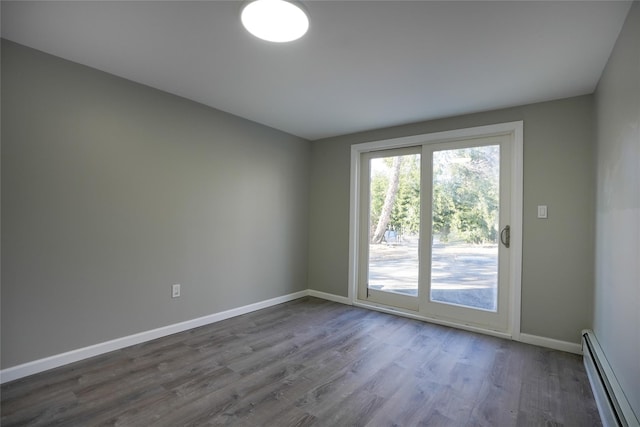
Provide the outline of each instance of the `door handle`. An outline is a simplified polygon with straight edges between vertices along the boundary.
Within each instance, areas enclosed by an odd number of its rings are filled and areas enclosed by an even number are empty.
[[[500,238],[501,242],[506,248],[510,248],[510,227],[511,226],[507,225],[501,230],[500,234]]]

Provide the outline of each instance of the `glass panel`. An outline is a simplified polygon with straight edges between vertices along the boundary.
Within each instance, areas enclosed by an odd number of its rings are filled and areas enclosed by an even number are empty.
[[[430,297],[431,301],[458,305],[497,312],[498,249],[500,150],[499,145],[486,146],[438,151],[433,153],[432,232],[431,286]]]
[[[415,296],[418,296],[418,286],[419,264],[418,254],[420,223],[420,154],[405,155],[370,159],[369,239],[368,288],[377,290]]]

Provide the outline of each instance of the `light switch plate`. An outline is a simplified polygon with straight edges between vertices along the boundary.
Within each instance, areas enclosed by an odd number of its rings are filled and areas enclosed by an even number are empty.
[[[547,205],[538,205],[537,208],[537,218],[544,219],[548,218]]]

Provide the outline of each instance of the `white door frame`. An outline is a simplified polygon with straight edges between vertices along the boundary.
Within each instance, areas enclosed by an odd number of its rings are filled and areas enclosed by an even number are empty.
[[[522,235],[523,190],[523,121],[518,121],[477,127],[382,140],[351,145],[350,208],[349,241],[349,259],[348,298],[353,305],[365,307],[418,319],[508,338],[519,340],[520,336],[521,306]],[[508,329],[505,333],[443,320],[367,302],[357,298],[359,249],[360,211],[359,195],[362,183],[360,182],[361,154],[366,152],[419,145],[445,142],[459,139],[491,136],[509,135],[512,142],[511,164],[512,182],[510,202],[511,206],[511,228],[510,284],[510,301]]]

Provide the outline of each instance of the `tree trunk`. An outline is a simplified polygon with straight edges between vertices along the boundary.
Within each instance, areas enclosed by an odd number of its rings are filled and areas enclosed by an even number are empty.
[[[400,173],[401,159],[400,155],[393,158],[392,169],[390,178],[384,201],[375,231],[371,239],[371,243],[381,243],[390,220],[393,207],[399,187],[399,179]]]

